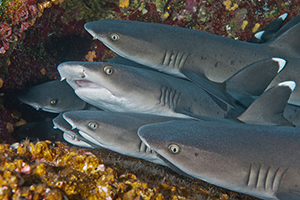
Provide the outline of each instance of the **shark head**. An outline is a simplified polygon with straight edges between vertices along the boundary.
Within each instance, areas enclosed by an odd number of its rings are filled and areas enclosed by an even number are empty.
[[[143,125],[145,122],[138,118],[140,114],[128,113],[108,112],[96,111],[83,110],[79,111],[65,112],[62,117],[72,126],[72,129],[78,129],[80,134],[86,139],[98,144],[103,147],[109,149],[122,153],[129,151],[137,151],[140,140],[137,135],[137,131],[139,127]]]
[[[158,155],[154,153],[142,143],[140,139],[137,134],[137,131],[139,127],[148,123],[152,123],[170,120],[175,118],[153,115],[130,113],[104,112],[98,111],[71,111],[63,114],[64,119],[74,128],[78,129],[81,136],[90,141],[94,143],[98,143],[102,147],[125,155],[134,157],[150,161],[158,164],[165,165],[163,161],[156,156]]]
[[[161,93],[162,84],[168,81],[164,74],[162,74],[149,70],[136,68],[119,64],[106,63],[100,62],[64,62],[57,67],[62,79],[66,79],[70,86],[74,89],[76,94],[83,100],[90,104],[105,110],[120,112],[154,113],[159,113],[164,112],[161,110],[168,110],[163,115],[170,115],[174,113],[170,108],[163,107],[159,105],[159,97]]]
[[[91,142],[86,142],[77,138],[74,138],[73,136],[66,132],[64,132],[63,135],[63,139],[69,143],[75,146],[79,146],[85,148],[100,148],[98,145],[97,147],[95,143],[95,145],[91,145]]]
[[[62,115],[64,114],[60,113],[57,117],[52,120],[54,126],[53,127],[54,129],[58,129],[62,131],[63,133],[62,135],[64,140],[73,145],[82,147],[95,148],[100,148],[99,145],[89,141],[81,136],[78,132],[78,130],[74,130],[70,124],[65,121]]]
[[[225,122],[215,122],[195,121],[191,120],[189,121],[175,120],[172,121],[146,125],[139,128],[138,135],[145,144],[147,146],[157,153],[172,169],[179,169],[184,174],[224,187],[226,181],[222,181],[227,179],[228,183],[233,183],[236,181],[234,176],[231,180],[229,175],[221,174],[226,168],[235,167],[235,163],[230,166],[226,166],[223,161],[231,158],[224,155],[225,150],[220,148],[218,144],[223,139],[219,138],[214,138],[214,132],[206,128],[216,124],[232,124]],[[215,177],[224,177],[224,179],[217,178]]]
[[[31,88],[26,92],[19,96],[18,99],[22,102],[31,106],[38,110],[41,109],[45,111],[54,113],[58,113],[71,110],[76,110],[83,109],[86,105],[86,103],[76,96],[72,88],[64,81],[62,82],[58,80],[54,80],[35,86]]]
[[[144,23],[136,21],[129,21],[115,20],[109,19],[107,20],[89,22],[84,25],[84,28],[92,35],[94,39],[98,39],[115,52],[119,55],[123,57],[153,68],[162,69],[157,67],[162,62],[166,49],[169,45],[167,41],[160,39],[159,35],[165,34],[169,34],[169,32],[164,32],[167,30],[160,27],[165,25],[150,23]]]

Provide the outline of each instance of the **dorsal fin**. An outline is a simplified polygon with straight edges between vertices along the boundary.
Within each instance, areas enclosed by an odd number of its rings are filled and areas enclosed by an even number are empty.
[[[243,114],[238,117],[239,120],[245,123],[250,124],[270,125],[287,126],[295,126],[282,115],[287,104],[289,98],[296,85],[295,81],[286,81],[279,84],[271,88],[261,95],[258,99],[253,102]]]
[[[284,67],[286,63],[285,59],[277,58],[270,59],[265,59],[254,63],[246,67],[239,71],[226,81],[226,89],[230,95],[231,91],[236,93],[245,95],[258,96],[262,94],[274,78]]]
[[[272,22],[261,31],[256,33],[254,36],[254,38],[249,42],[257,43],[261,43],[269,41],[274,38],[277,33],[280,29],[283,23],[288,15],[288,13],[283,13],[285,14],[280,15],[277,19]]]
[[[296,57],[299,58],[300,56],[300,41],[299,37],[300,29],[300,23],[298,23],[282,33],[275,37],[272,41],[268,43],[268,46],[277,50],[285,53],[288,52],[288,55],[292,57]]]

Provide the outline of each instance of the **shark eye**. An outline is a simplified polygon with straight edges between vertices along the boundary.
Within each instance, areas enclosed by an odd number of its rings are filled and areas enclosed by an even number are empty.
[[[55,105],[58,103],[58,99],[52,99],[50,102],[50,104],[54,106]]]
[[[120,38],[120,37],[117,33],[113,33],[111,34],[110,35],[110,39],[115,42],[116,40],[117,42]]]
[[[104,72],[108,75],[110,75],[114,73],[114,70],[112,66],[105,66],[103,70],[104,70]]]
[[[93,122],[89,122],[88,126],[90,129],[95,130],[99,127],[98,123],[91,121]]]
[[[169,152],[171,152],[173,154],[178,154],[180,151],[180,146],[179,146],[176,144],[170,144],[168,147]]]

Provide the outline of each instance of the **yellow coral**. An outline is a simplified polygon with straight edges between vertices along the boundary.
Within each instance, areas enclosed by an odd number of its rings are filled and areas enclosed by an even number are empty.
[[[256,23],[252,29],[252,33],[253,33],[257,32],[258,28],[259,30],[260,24],[258,23]]]
[[[130,1],[128,0],[119,0],[119,7],[122,8],[127,8],[129,5]]]
[[[244,30],[248,24],[249,22],[246,20],[244,20],[242,24],[241,29]]]
[[[0,88],[2,88],[4,83],[3,79],[1,77],[0,79]]]
[[[238,4],[231,2],[233,1],[227,0],[225,1],[223,1],[223,5],[224,5],[226,10],[231,11],[233,11],[237,9],[238,8]]]
[[[93,62],[94,60],[97,56],[96,57],[96,52],[94,51],[89,51],[87,55],[85,55],[85,59],[90,62]]]
[[[162,20],[163,19],[167,19],[168,18],[170,14],[166,11],[166,12],[161,15]]]

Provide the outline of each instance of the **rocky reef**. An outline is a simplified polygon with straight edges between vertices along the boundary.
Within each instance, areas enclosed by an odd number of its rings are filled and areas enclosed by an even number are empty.
[[[271,0],[267,1],[215,0],[146,0],[142,1],[132,0],[49,0],[1,0],[0,5],[0,116],[0,140],[2,144],[0,148],[0,196],[4,199],[17,199],[23,196],[29,199],[97,199],[101,198],[112,199],[132,199],[136,198],[151,199],[254,199],[224,190],[199,181],[186,178],[178,175],[165,168],[105,151],[93,151],[93,153],[68,147],[60,143],[53,144],[47,141],[34,144],[27,141],[9,146],[15,142],[12,133],[25,123],[54,116],[40,111],[36,111],[19,103],[16,97],[26,88],[49,80],[60,79],[56,68],[59,63],[70,60],[101,61],[106,61],[115,55],[100,42],[93,39],[83,28],[84,22],[111,18],[111,19],[134,20],[169,24],[207,32],[240,40],[251,40],[254,33],[261,30],[280,15],[289,12],[288,21],[300,13],[300,2],[285,0],[279,1]]]

